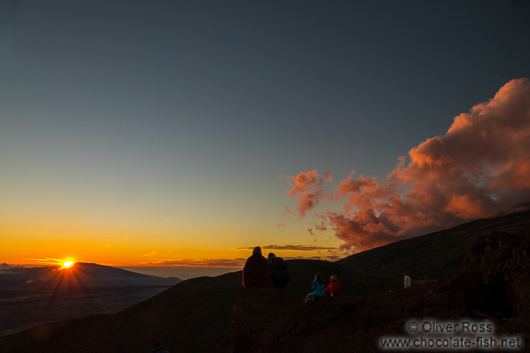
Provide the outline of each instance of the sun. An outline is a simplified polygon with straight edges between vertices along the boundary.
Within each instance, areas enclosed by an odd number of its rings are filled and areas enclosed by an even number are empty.
[[[74,264],[74,262],[70,260],[68,260],[63,263],[63,268],[71,268]]]

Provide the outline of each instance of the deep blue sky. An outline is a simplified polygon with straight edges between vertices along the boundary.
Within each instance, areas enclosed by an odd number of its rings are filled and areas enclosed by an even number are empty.
[[[313,243],[304,220],[282,214],[284,205],[293,207],[285,192],[288,176],[315,169],[331,172],[337,181],[346,178],[351,171],[384,179],[397,163],[397,158],[429,137],[445,134],[455,116],[490,98],[510,79],[530,76],[530,5],[524,1],[251,1],[3,1],[0,6],[0,236],[6,239],[56,234],[108,245],[115,239],[137,239],[140,248],[149,237],[160,252],[180,246],[186,251],[180,257],[196,257],[206,243],[223,251],[221,257],[237,246]],[[321,240],[321,244],[340,244],[331,237]],[[15,251],[3,246],[4,258]],[[287,227],[274,228],[280,222]]]

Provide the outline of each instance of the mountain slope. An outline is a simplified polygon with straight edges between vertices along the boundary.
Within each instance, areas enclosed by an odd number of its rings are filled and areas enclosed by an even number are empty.
[[[494,231],[478,237],[464,254],[464,267],[456,273],[442,277],[434,282],[367,296],[356,296],[328,297],[321,299],[314,305],[299,306],[283,292],[267,288],[249,288],[239,293],[233,311],[231,333],[206,349],[207,353],[232,353],[236,352],[275,353],[366,352],[381,352],[380,343],[394,351],[401,350],[390,340],[392,336],[400,338],[402,342],[422,351],[433,351],[432,347],[438,351],[454,351],[457,347],[444,348],[458,336],[471,340],[470,348],[457,351],[475,351],[483,340],[489,340],[495,348],[503,347],[528,352],[530,331],[530,233],[516,234],[499,231]],[[422,322],[436,323],[445,322],[473,322],[493,326],[489,333],[471,329],[467,334],[461,323],[460,330],[431,330],[431,326],[422,326]],[[414,333],[409,332],[409,320],[419,323],[419,331]],[[441,338],[443,347],[435,342]],[[463,347],[456,338],[458,347]],[[497,353],[503,349],[492,349]]]
[[[530,210],[490,219],[483,219],[471,222],[449,229],[397,242],[349,256],[336,262],[367,278],[374,278],[393,284],[390,288],[399,287],[402,282],[403,273],[407,272],[413,280],[435,280],[443,275],[458,271],[462,266],[462,256],[476,237],[494,230],[500,230],[518,234],[530,232]]]
[[[10,347],[0,350],[5,353],[22,351],[41,352],[136,352],[147,352],[155,341],[164,342],[164,347],[170,351],[198,352],[212,344],[219,338],[230,334],[232,309],[237,293],[243,288],[241,284],[242,271],[215,277],[201,277],[184,281],[147,300],[115,314],[94,316],[60,322],[34,328],[12,336],[0,337],[0,347]],[[349,270],[337,264],[323,261],[305,260],[287,260],[292,277],[291,283],[287,287],[287,291],[296,302],[302,305],[302,299],[310,290],[310,286],[317,271],[328,277],[332,274],[338,274],[345,292],[351,295],[372,293],[378,290],[371,283]]]
[[[55,266],[29,268],[4,266],[0,273],[0,336],[16,333],[35,325],[93,314],[114,313],[138,303],[159,293],[181,280],[174,278],[170,279],[144,275],[111,267],[87,263],[77,263],[71,268],[65,269]]]

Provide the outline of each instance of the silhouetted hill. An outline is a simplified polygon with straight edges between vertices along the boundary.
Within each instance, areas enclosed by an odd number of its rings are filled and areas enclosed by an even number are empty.
[[[462,266],[463,255],[476,237],[494,230],[499,230],[517,234],[530,232],[530,210],[495,218],[483,219],[463,224],[453,228],[397,242],[349,256],[336,262],[367,278],[374,278],[390,284],[389,288],[400,288],[404,272],[408,273],[414,281],[433,281],[441,276],[458,271]]]
[[[472,222],[452,229],[407,240],[352,256],[337,263],[308,260],[287,260],[292,277],[286,293],[278,289],[242,288],[240,271],[212,278],[202,277],[184,281],[149,299],[115,314],[97,315],[39,326],[12,336],[0,337],[0,351],[7,353],[25,351],[38,353],[87,352],[117,353],[122,352],[148,352],[155,341],[161,341],[170,352],[307,352],[318,352],[330,350],[344,352],[375,352],[377,339],[388,333],[395,334],[397,325],[401,328],[405,308],[415,315],[427,309],[431,317],[437,309],[450,315],[455,305],[459,312],[475,317],[494,320],[503,315],[510,315],[499,327],[509,333],[517,332],[513,328],[525,330],[528,314],[530,251],[528,244],[529,211],[503,217]],[[307,292],[316,272],[321,272],[326,280],[332,274],[338,274],[345,296],[337,298],[325,298],[311,306],[302,305],[302,299]],[[463,261],[468,264],[459,274],[443,277],[438,284],[415,285],[411,288],[388,291],[387,287],[397,275],[400,284],[403,270],[410,272],[416,278],[433,279],[435,273],[455,272]],[[506,300],[500,306],[510,308],[509,314],[482,312],[491,300]],[[454,302],[448,295],[448,287],[451,291],[463,288],[456,297],[460,301]],[[499,229],[516,235],[488,235],[490,231]],[[466,249],[474,240],[476,245],[466,254]],[[461,300],[480,296],[481,301]],[[498,297],[499,290],[504,290],[507,295]],[[485,293],[494,293],[490,300]]]
[[[469,340],[469,348],[457,351],[479,351],[479,343],[489,351],[502,352],[506,349],[529,352],[530,327],[528,323],[530,319],[530,233],[518,234],[495,231],[477,237],[463,256],[464,264],[460,272],[442,277],[436,282],[369,296],[345,296],[333,298],[327,297],[310,306],[300,306],[283,292],[267,288],[240,289],[233,309],[231,333],[218,341],[207,349],[207,353],[283,353],[357,352],[362,353],[383,351],[377,346],[384,341],[396,336],[412,346],[424,342],[422,347],[436,348],[415,351],[456,351],[453,339],[464,336]],[[422,322],[446,322],[459,323],[460,328],[448,331],[433,333],[430,326],[422,326]],[[472,329],[465,330],[463,322],[471,322],[481,325],[493,325],[489,332]],[[408,322],[411,318],[421,328],[415,333],[408,332]],[[492,344],[498,348],[505,343],[504,349],[490,349]],[[414,350],[394,349],[389,351],[410,351]],[[485,346],[484,341],[490,342],[491,346]],[[453,347],[445,349],[449,344],[448,339]],[[437,341],[428,342],[434,337]]]
[[[71,268],[65,269],[55,266],[29,268],[14,266],[3,265],[0,271],[0,336],[19,332],[35,325],[93,314],[114,313],[124,309],[153,296],[181,281],[177,278],[169,279],[144,275],[107,266],[87,263],[77,263]]]
[[[169,351],[198,352],[212,344],[221,337],[230,333],[232,308],[237,294],[242,287],[242,271],[215,277],[200,277],[184,281],[145,301],[113,315],[100,315],[54,323],[37,327],[12,336],[0,337],[0,347],[14,347],[0,351],[5,352],[17,352],[21,350],[36,352],[139,352],[148,352],[154,341],[161,341]],[[315,273],[320,272],[327,278],[333,274],[337,274],[341,280],[344,292],[350,295],[370,294],[379,290],[377,286],[351,271],[335,263],[311,260],[287,260],[292,277],[291,283],[287,287],[287,292],[292,299],[301,305],[305,296],[309,292]]]
[[[171,279],[141,274],[113,267],[89,263],[78,262],[70,268],[61,269],[61,266],[46,266],[29,268],[27,267],[18,267],[0,270],[0,287],[4,289],[23,288],[37,288],[41,289],[51,287],[59,289],[75,286],[100,285],[104,286],[127,285],[172,285],[177,283],[181,280],[177,278],[171,278]]]

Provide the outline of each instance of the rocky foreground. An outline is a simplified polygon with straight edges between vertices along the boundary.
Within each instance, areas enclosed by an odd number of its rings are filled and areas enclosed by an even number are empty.
[[[369,296],[326,298],[311,306],[302,306],[282,291],[262,288],[241,289],[232,312],[232,330],[230,335],[221,339],[205,351],[230,353],[237,352],[301,352],[308,353],[328,351],[339,352],[376,352],[381,338],[407,334],[404,329],[408,319],[434,319],[440,322],[459,322],[464,318],[477,322],[492,322],[495,326],[495,335],[500,336],[518,335],[527,341],[530,337],[530,235],[493,232],[477,238],[464,257],[464,266],[458,273],[441,278],[436,282]]]

